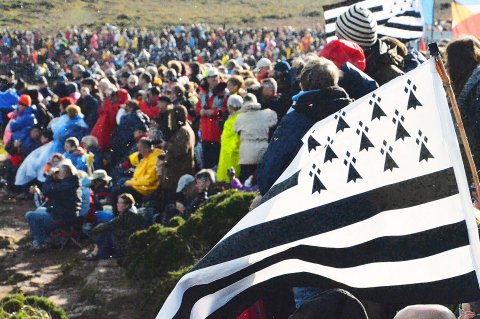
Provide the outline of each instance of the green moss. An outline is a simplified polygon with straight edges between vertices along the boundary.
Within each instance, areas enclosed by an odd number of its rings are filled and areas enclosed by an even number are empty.
[[[68,319],[64,311],[56,306],[46,298],[35,296],[28,296],[26,297],[20,294],[13,294],[6,296],[0,300],[0,319],[6,318],[11,319],[26,319],[41,318],[64,319]]]
[[[194,214],[186,221],[178,217],[173,220],[171,228],[156,224],[147,229],[134,233],[130,238],[124,265],[127,270],[127,275],[138,282],[144,282],[145,295],[143,299],[142,317],[154,317],[156,313],[180,278],[193,267],[194,263],[204,256],[248,211],[249,206],[256,195],[255,193],[241,192],[234,190],[229,190],[213,196]]]

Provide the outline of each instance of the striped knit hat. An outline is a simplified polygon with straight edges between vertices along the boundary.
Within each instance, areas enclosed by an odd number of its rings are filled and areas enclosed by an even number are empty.
[[[377,23],[371,11],[358,5],[352,5],[341,15],[336,19],[336,36],[339,38],[349,40],[356,43],[362,47],[367,48],[372,46],[377,41]]]

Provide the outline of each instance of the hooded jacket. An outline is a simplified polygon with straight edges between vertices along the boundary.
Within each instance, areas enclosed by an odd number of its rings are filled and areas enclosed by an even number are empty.
[[[257,172],[257,182],[262,196],[266,193],[291,162],[302,145],[302,138],[311,127],[317,122],[336,112],[352,102],[345,90],[337,86],[322,89],[318,91],[311,91],[300,96],[293,108],[292,112],[287,113],[278,126],[274,133],[270,143],[259,165]]]
[[[380,86],[399,76],[404,74],[403,70],[404,64],[404,57],[401,52],[401,49],[394,45],[395,44],[385,42],[380,39],[370,48],[369,52],[365,52],[366,58],[366,66],[365,73],[374,79]]]
[[[255,165],[259,163],[268,146],[269,129],[277,124],[277,116],[276,112],[269,109],[262,110],[260,104],[255,102],[245,102],[240,111],[241,113],[237,118],[234,127],[235,132],[240,136],[239,163],[241,165]]]
[[[166,146],[165,151],[164,171],[161,177],[161,183],[162,189],[174,192],[176,190],[178,181],[182,175],[188,174],[193,175],[195,166],[194,158],[195,136],[193,130],[187,122],[187,111],[185,107],[181,106],[175,106],[172,112],[171,122],[172,135]]]
[[[116,116],[120,105],[125,104],[129,97],[128,93],[125,89],[121,89],[117,91],[117,100],[114,104],[110,98],[105,99],[102,105],[98,110],[98,119],[93,128],[90,134],[94,136],[98,139],[99,144],[103,151],[107,150],[110,145],[112,134],[116,126]]]
[[[84,136],[88,134],[89,129],[88,126],[83,119],[85,117],[81,114],[76,116],[73,118],[68,118],[64,124],[54,131],[54,141],[53,146],[51,150],[52,153],[64,153],[63,147],[65,140],[70,137],[76,137],[80,141]]]

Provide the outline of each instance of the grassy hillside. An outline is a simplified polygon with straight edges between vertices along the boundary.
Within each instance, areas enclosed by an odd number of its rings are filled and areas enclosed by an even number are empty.
[[[8,27],[12,29],[41,29],[47,31],[55,31],[71,25],[82,25],[91,26],[109,23],[124,26],[129,26],[153,28],[164,25],[189,24],[199,22],[233,27],[250,26],[275,26],[292,25],[297,27],[306,26],[312,27],[323,24],[323,5],[338,2],[338,0],[184,0],[0,0],[0,10],[2,17],[0,21],[0,27]],[[436,2],[438,15],[445,19],[449,17],[449,1],[443,0]]]
[[[130,26],[143,26],[153,28],[161,25],[186,24],[202,22],[213,24],[226,24],[230,26],[253,25],[260,26],[264,25],[279,24],[314,25],[323,19],[322,4],[331,3],[335,0],[316,1],[306,0],[185,0],[51,0],[0,0],[0,8],[2,15],[0,26],[7,26],[13,29],[34,29],[56,30],[60,27],[72,25],[95,25],[107,23]]]

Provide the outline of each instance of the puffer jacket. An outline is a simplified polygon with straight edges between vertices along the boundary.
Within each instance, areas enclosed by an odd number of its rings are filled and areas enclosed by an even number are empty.
[[[277,124],[277,113],[269,109],[261,110],[261,105],[258,103],[245,103],[240,111],[241,113],[237,118],[234,127],[235,132],[240,136],[239,163],[241,165],[255,165],[259,163],[268,146],[269,129]]]
[[[275,131],[267,150],[264,155],[259,165],[257,172],[257,182],[260,189],[260,193],[264,195],[281,175],[291,162],[302,145],[302,138],[311,127],[317,122],[336,112],[352,102],[345,90],[337,86],[334,86],[315,91],[301,95],[293,107],[293,111],[289,112],[282,120]]]
[[[228,110],[226,109],[228,96],[226,90],[226,83],[220,82],[214,89],[210,96],[208,85],[200,86],[199,91],[199,100],[196,106],[196,110],[197,116],[200,116],[200,112],[202,109],[207,110],[214,110],[213,114],[210,116],[202,116],[200,119],[200,128],[202,136],[202,141],[207,142],[220,142],[221,132],[220,122],[223,117],[223,114]]]

